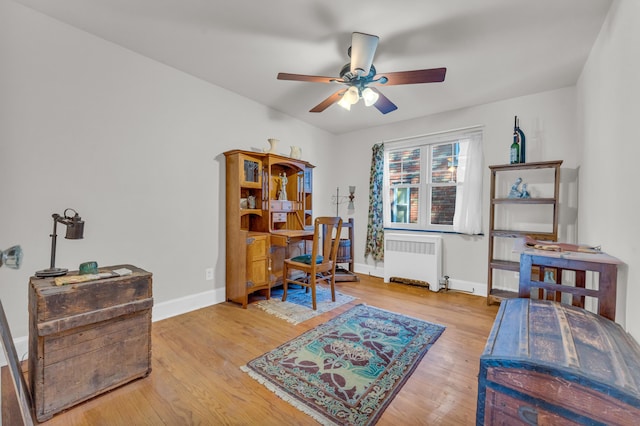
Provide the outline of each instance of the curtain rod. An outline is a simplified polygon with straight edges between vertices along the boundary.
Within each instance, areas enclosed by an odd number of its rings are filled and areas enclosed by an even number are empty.
[[[484,125],[476,125],[454,129],[436,132],[425,134],[406,137],[387,140],[382,140],[383,143],[388,143],[404,141],[414,139],[426,137],[430,137],[447,134],[449,133],[453,133],[472,130],[478,130],[484,127]]]

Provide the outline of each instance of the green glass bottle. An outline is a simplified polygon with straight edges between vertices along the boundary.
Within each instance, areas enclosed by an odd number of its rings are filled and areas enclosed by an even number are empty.
[[[520,163],[520,146],[518,142],[518,137],[517,133],[514,133],[514,139],[512,145],[511,143],[510,152],[510,164],[516,164]]]

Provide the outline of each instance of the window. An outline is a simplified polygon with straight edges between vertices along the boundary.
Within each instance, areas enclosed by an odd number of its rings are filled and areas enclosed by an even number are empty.
[[[460,158],[466,159],[467,155],[461,155],[461,146],[469,141],[467,133],[458,132],[410,139],[400,142],[385,143],[385,175],[384,209],[385,227],[392,228],[443,231],[454,231],[454,218],[456,207],[456,198],[462,192],[463,178],[458,176]],[[472,161],[482,161],[481,157]],[[474,135],[480,135],[477,130]]]

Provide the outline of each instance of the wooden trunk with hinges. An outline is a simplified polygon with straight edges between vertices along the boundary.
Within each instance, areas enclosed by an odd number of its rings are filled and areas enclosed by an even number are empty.
[[[640,418],[640,347],[635,340],[613,321],[580,308],[551,301],[530,299],[509,299],[502,302],[480,362],[477,414],[477,425],[493,425],[500,424],[517,425],[578,424],[637,425]]]
[[[63,410],[135,379],[147,376],[151,371],[152,274],[132,265],[118,265],[98,270],[102,272],[125,268],[133,272],[129,275],[58,286],[54,285],[54,278],[31,278],[29,292],[29,346],[28,377],[37,421],[44,421]]]

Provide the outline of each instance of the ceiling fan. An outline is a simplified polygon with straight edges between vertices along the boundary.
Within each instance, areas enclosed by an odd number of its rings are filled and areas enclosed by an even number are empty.
[[[375,106],[381,113],[386,114],[397,109],[397,106],[373,86],[385,85],[384,86],[438,82],[444,81],[447,68],[441,68],[385,73],[378,74],[372,62],[379,40],[378,36],[357,32],[353,32],[352,37],[352,43],[348,50],[350,62],[343,66],[340,72],[340,77],[332,77],[279,73],[276,79],[283,80],[302,81],[324,83],[335,83],[345,86],[337,91],[310,110],[310,112],[321,112],[335,103],[348,110],[362,98],[366,106]]]

